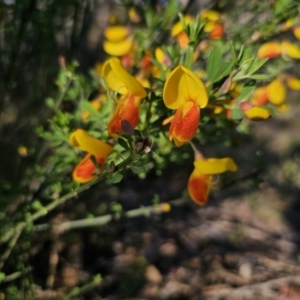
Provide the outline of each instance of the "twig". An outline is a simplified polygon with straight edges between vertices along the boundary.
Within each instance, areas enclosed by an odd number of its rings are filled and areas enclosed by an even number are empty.
[[[23,275],[24,275],[31,271],[31,268],[27,268],[21,271],[18,271],[6,276],[3,280],[0,281],[0,284],[6,282],[12,281],[22,276]]]
[[[68,230],[76,229],[81,228],[98,226],[102,226],[108,223],[113,220],[118,219],[123,216],[127,218],[132,218],[142,216],[148,216],[152,213],[162,213],[168,211],[169,208],[168,205],[176,206],[180,206],[186,202],[186,198],[178,198],[180,199],[173,200],[167,203],[162,203],[158,205],[143,207],[131,210],[124,213],[119,213],[109,214],[91,219],[86,219],[70,221],[65,222],[58,224],[41,224],[36,226],[35,229],[36,232],[47,230],[51,228],[60,232],[64,232]]]
[[[24,229],[28,224],[32,223],[36,220],[43,216],[48,214],[49,212],[65,202],[69,199],[76,196],[80,193],[101,182],[105,180],[110,174],[105,172],[102,176],[80,187],[78,190],[70,192],[63,196],[59,198],[55,199],[49,204],[38,211],[34,214],[30,216],[24,221],[20,223],[15,227],[8,231],[5,234],[0,241],[0,245],[1,244],[5,243],[10,240],[8,248],[2,256],[0,260],[0,269],[2,268],[4,261],[8,258],[18,239]],[[131,156],[126,159],[116,166],[116,171],[119,171],[125,168],[131,162],[132,158]]]
[[[68,294],[64,297],[63,298],[64,300],[71,299],[74,297],[81,295],[89,291],[98,286],[102,282],[102,278],[100,274],[96,274],[98,275],[94,276],[93,280],[85,285],[81,287],[76,287]]]

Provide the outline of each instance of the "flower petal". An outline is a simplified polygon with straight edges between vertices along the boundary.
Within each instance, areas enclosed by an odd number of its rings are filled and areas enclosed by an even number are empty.
[[[70,137],[70,143],[77,148],[83,151],[85,151],[97,157],[101,158],[106,159],[113,149],[111,146],[100,140],[95,138],[82,129],[77,129]]]
[[[204,205],[207,201],[210,189],[211,175],[206,175],[194,169],[194,170],[190,176],[188,182],[188,192],[192,200],[199,205]]]
[[[108,132],[110,136],[118,138],[119,136],[116,131],[123,132],[121,124],[122,120],[127,120],[131,125],[134,129],[137,125],[139,120],[139,109],[141,101],[141,98],[137,97],[136,97],[132,94],[127,94],[122,97],[118,102],[117,106],[111,119],[108,124]]]
[[[245,116],[246,116],[251,120],[256,121],[260,121],[268,119],[270,116],[270,111],[265,108],[261,107],[253,107],[245,111],[244,112]]]
[[[119,59],[115,58],[111,58],[104,63],[103,67],[102,74],[106,82],[111,89],[121,94],[126,94],[130,92],[131,93],[142,98],[146,97],[146,92],[142,85],[130,74],[125,70],[121,63]]]
[[[286,101],[286,89],[284,85],[281,80],[277,79],[276,79],[272,81],[266,88],[267,95],[270,102],[275,105],[279,105]]]
[[[90,181],[94,179],[95,178],[94,174],[96,170],[96,168],[94,164],[90,158],[92,154],[88,153],[79,163],[75,168],[73,171],[72,176],[74,181],[76,181],[80,183],[85,183]],[[103,165],[105,160],[102,158],[98,158],[96,159],[99,164]]]
[[[277,42],[270,42],[263,44],[258,50],[258,56],[260,59],[265,58],[272,58],[277,57],[281,55],[282,49],[281,44]]]
[[[123,40],[116,42],[109,41],[107,40],[103,42],[103,48],[105,52],[112,56],[121,56],[129,53],[133,46],[132,40],[126,39],[124,40]]]
[[[282,50],[283,54],[285,54],[292,58],[296,59],[300,59],[300,47],[295,44],[293,44],[287,41],[283,41],[282,44]]]
[[[128,35],[129,33],[128,27],[122,26],[109,26],[111,27],[107,27],[104,31],[104,35],[106,39],[112,42],[116,42],[124,40]]]
[[[197,131],[199,123],[200,115],[200,111],[198,106],[192,101],[188,101],[183,104],[176,112],[170,126],[169,133],[169,138],[171,141],[174,140],[176,146],[179,147],[194,137]]]
[[[199,159],[194,162],[194,165],[198,172],[200,172],[204,174],[218,174],[223,173],[227,171],[237,171],[237,166],[234,161],[230,158],[226,157],[226,158],[219,159],[215,158],[205,159]]]
[[[189,101],[193,101],[202,108],[206,106],[208,102],[208,97],[206,89],[202,81],[192,72],[188,69],[181,65],[178,65],[169,75],[166,81],[163,92],[163,96],[164,102],[167,107],[171,109],[176,109],[180,107],[183,103]]]
[[[293,90],[300,90],[300,79],[293,76],[289,76],[286,78],[286,82],[289,88],[291,88]]]

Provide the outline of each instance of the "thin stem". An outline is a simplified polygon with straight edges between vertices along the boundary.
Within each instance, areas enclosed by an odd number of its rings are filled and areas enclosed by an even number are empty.
[[[68,294],[64,297],[63,298],[64,300],[71,299],[74,297],[79,296],[93,289],[98,286],[99,286],[102,281],[102,278],[100,274],[97,274],[93,279],[92,281],[81,287],[76,287]]]
[[[74,229],[98,226],[102,226],[108,223],[113,220],[118,219],[123,216],[127,218],[132,218],[142,216],[148,216],[152,213],[162,213],[166,212],[170,210],[170,205],[175,206],[179,206],[187,202],[185,198],[178,198],[180,199],[173,200],[167,203],[161,203],[157,205],[148,206],[135,209],[128,211],[122,214],[120,213],[109,214],[91,219],[85,219],[79,220],[69,221],[54,225],[52,224],[46,224],[48,223],[38,225],[35,227],[35,231],[39,232],[44,230],[53,229],[59,232],[64,232],[68,230],[72,230]]]
[[[107,173],[103,173],[102,176],[92,181],[87,183],[79,188],[78,190],[70,192],[63,196],[59,198],[55,199],[49,204],[38,211],[34,214],[30,216],[24,221],[20,223],[15,227],[10,230],[5,234],[0,242],[0,244],[6,242],[14,236],[18,238],[21,233],[26,226],[41,217],[47,215],[51,211],[71,198],[76,196],[84,191],[97,184],[105,180],[110,175]],[[126,167],[131,161],[132,157],[130,156],[116,166],[116,170],[120,171]]]

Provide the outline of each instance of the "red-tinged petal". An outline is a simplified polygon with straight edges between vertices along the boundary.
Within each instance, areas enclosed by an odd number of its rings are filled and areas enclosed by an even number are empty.
[[[224,33],[224,26],[221,24],[216,24],[212,31],[209,33],[209,37],[212,39],[219,39],[223,37]]]
[[[254,90],[252,100],[251,98],[251,103],[256,106],[263,105],[267,104],[268,102],[268,98],[267,91],[266,87],[259,87]]]
[[[94,179],[95,177],[94,172],[95,174],[96,168],[90,157],[91,157],[91,154],[87,154],[75,168],[72,174],[73,180],[78,182],[81,183],[85,183],[90,181]],[[105,160],[102,158],[96,158],[97,162],[101,165],[103,165]]]
[[[208,197],[210,189],[211,177],[211,175],[206,175],[201,173],[195,169],[194,170],[190,176],[188,182],[188,192],[192,200],[199,205],[203,205],[206,204]]]
[[[200,116],[200,110],[196,103],[192,101],[188,101],[182,105],[176,112],[173,120],[170,126],[169,133],[169,139],[174,141],[176,146],[179,147],[188,141],[192,139],[195,135],[198,127]]]
[[[185,48],[188,44],[189,42],[189,38],[187,34],[183,31],[179,33],[176,37],[181,49]]]
[[[127,94],[122,97],[118,102],[117,106],[111,119],[108,125],[108,131],[110,136],[118,138],[119,136],[116,131],[122,132],[122,129],[121,124],[122,120],[127,120],[131,125],[134,129],[136,127],[139,121],[139,109],[141,101],[141,98],[137,97],[136,97],[132,94]]]

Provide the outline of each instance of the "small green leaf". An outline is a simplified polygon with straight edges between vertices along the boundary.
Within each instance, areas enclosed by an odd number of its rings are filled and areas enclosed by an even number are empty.
[[[124,139],[120,138],[118,138],[118,142],[120,146],[127,150],[130,150],[130,146],[129,145]]]
[[[216,82],[220,80],[226,76],[229,75],[232,69],[233,65],[231,62],[226,62],[222,64],[218,70],[218,72],[214,79],[213,78],[213,82]]]
[[[2,272],[0,272],[0,283],[6,278],[6,274]]]
[[[251,76],[253,74],[257,71],[268,61],[268,58],[262,59],[260,59],[256,58],[253,63],[251,67],[248,71]]]
[[[231,57],[234,64],[236,64],[238,60],[237,57],[236,51],[232,42],[233,41],[230,41],[230,45]]]
[[[239,102],[245,99],[250,96],[251,92],[252,93],[256,86],[256,81],[254,80],[252,80],[250,81],[244,85],[240,93],[240,94],[236,100],[238,102]]]
[[[120,182],[123,178],[123,175],[120,173],[116,173],[118,172],[114,173],[113,173],[110,179],[111,183],[115,184]]]
[[[237,60],[239,64],[240,63],[244,55],[244,45],[242,45],[238,55],[238,56]]]
[[[237,120],[239,120],[243,118],[244,116],[244,115],[242,111],[239,107],[234,107],[232,110],[232,119]]]
[[[135,166],[131,165],[131,170],[135,173],[139,174],[140,173],[144,173],[146,171],[144,167],[142,166]]]
[[[50,108],[54,108],[55,107],[55,103],[53,98],[49,97],[45,99],[45,101],[46,105]]]
[[[207,62],[207,78],[212,84],[215,77],[218,73],[221,63],[222,59],[222,55],[220,50],[218,47],[214,47],[210,53]]]

